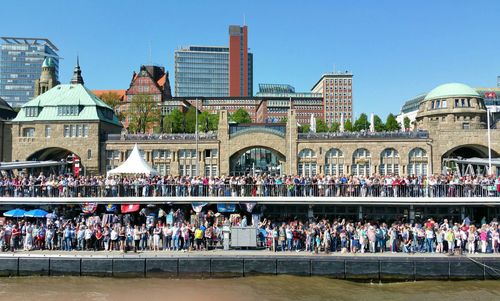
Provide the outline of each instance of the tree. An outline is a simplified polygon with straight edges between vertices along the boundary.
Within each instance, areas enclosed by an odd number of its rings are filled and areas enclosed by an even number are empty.
[[[251,118],[249,114],[245,109],[241,108],[238,108],[234,113],[230,115],[230,120],[237,123],[250,123],[252,122]]]
[[[163,126],[163,132],[168,133],[181,133],[182,131],[183,118],[184,118],[183,114],[180,110],[176,108],[176,109],[172,110],[169,114],[164,117]]]
[[[338,132],[340,128],[340,123],[338,122],[332,122],[331,126],[330,127],[330,131],[333,132]]]
[[[367,115],[364,113],[362,113],[355,122],[353,127],[355,132],[356,131],[368,130],[370,126]]]
[[[282,124],[286,124],[288,119],[287,117],[283,117],[279,119],[278,123]]]
[[[347,118],[344,124],[344,130],[347,132],[351,132],[355,129],[353,129],[353,125],[351,119],[349,118],[348,120]]]
[[[160,109],[157,101],[156,103],[150,95],[140,94],[134,96],[130,104],[129,110],[128,114],[130,118],[129,129],[130,132],[141,133],[145,133],[147,130],[152,129],[156,122],[158,122],[161,116],[160,113]]]
[[[111,107],[117,116],[120,121],[124,121],[125,119],[125,114],[119,110],[120,107],[122,103],[120,95],[115,92],[110,91],[101,95],[100,98],[102,100],[109,106]]]
[[[299,127],[299,132],[302,133],[309,133],[310,131],[310,124],[305,124]]]
[[[216,131],[218,127],[219,115],[217,114],[212,114],[207,111],[204,111],[199,114],[198,118],[199,124],[199,131],[203,132],[212,131]]]
[[[411,127],[411,121],[409,117],[407,116],[405,116],[403,120],[405,130],[410,129]]]
[[[320,133],[323,132],[328,132],[328,126],[324,120],[322,119],[316,118],[316,132]]]
[[[400,125],[397,121],[395,116],[391,113],[387,116],[387,117],[385,125],[386,130],[389,131],[396,131],[400,130]]]
[[[376,132],[381,132],[385,131],[385,126],[381,119],[378,115],[374,115],[374,128]]]

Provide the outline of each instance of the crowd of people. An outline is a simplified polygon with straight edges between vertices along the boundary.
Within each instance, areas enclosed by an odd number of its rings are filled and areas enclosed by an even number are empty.
[[[186,210],[171,209],[168,213],[162,209],[152,209],[146,206],[137,214],[125,214],[111,213],[82,215],[69,219],[52,214],[48,219],[8,219],[0,227],[0,250],[5,251],[29,250],[96,251],[180,251],[207,250],[221,248],[225,237],[224,232],[230,232],[232,226],[257,228],[256,242],[261,247],[273,252],[355,253],[401,252],[413,254],[418,252],[427,253],[498,253],[500,249],[500,227],[496,219],[488,223],[485,218],[477,223],[473,223],[467,218],[460,222],[451,222],[446,219],[438,222],[431,218],[419,223],[407,223],[400,220],[389,223],[374,221],[349,221],[344,219],[276,220],[265,219],[261,214],[253,214],[247,220],[247,214],[234,213],[229,216],[211,211],[197,213],[191,210],[189,215],[185,215]]]
[[[70,174],[60,175],[50,174],[46,176],[43,172],[36,175],[6,176],[0,177],[0,196],[5,197],[108,197],[131,196],[137,197],[150,196],[203,196],[212,197],[235,196],[273,197],[414,197],[500,197],[500,177],[468,176],[461,177],[454,175],[409,176],[388,175],[356,176],[329,176],[317,175],[309,177],[305,176],[272,176],[268,175],[244,176],[150,176],[115,176],[111,177],[101,176],[80,176],[76,177]]]

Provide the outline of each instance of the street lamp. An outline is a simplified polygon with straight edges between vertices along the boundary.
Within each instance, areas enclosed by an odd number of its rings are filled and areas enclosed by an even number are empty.
[[[491,145],[491,133],[490,116],[490,112],[488,107],[486,107],[487,113],[487,131],[488,149],[488,162],[489,174],[491,177],[492,173],[493,175],[492,170]]]

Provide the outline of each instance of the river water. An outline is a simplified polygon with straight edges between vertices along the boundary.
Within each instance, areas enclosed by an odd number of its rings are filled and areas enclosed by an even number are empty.
[[[368,300],[372,301],[383,300],[403,300],[407,301],[416,300],[436,301],[445,300],[500,300],[500,281],[468,281],[460,282],[432,281],[374,284],[351,282],[318,277],[270,276],[258,277],[196,280],[192,279],[129,279],[78,277],[42,277],[0,278],[0,300],[16,301],[21,300],[49,300],[53,301],[66,300],[90,300],[103,301],[118,300],[122,301],[129,300],[145,301],[162,300],[195,300],[239,301],[254,300],[262,301],[273,300],[352,300],[359,301]]]

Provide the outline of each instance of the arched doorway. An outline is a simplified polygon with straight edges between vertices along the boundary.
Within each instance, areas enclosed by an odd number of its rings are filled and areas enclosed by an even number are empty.
[[[272,149],[260,146],[257,146],[241,150],[230,157],[230,174],[238,176],[243,175],[258,175],[262,174],[275,175],[280,175],[282,172],[284,164],[286,160],[284,155],[277,151]]]
[[[452,173],[460,175],[484,175],[488,174],[488,163],[486,159],[488,158],[488,147],[481,145],[460,145],[445,152],[441,157],[443,169],[443,172]],[[492,150],[491,153],[492,158],[498,158],[498,154]]]
[[[63,148],[55,147],[52,147],[39,150],[34,153],[27,158],[28,161],[63,161],[67,164],[61,166],[56,172],[61,174],[65,174],[69,173],[77,175],[84,173],[84,168],[81,163],[81,157],[73,152]]]

